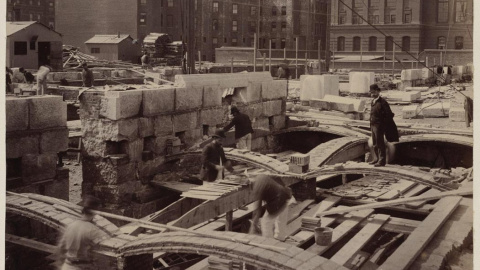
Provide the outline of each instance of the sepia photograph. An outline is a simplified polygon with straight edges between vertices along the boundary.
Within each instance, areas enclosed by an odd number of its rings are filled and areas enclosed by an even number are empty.
[[[474,66],[474,0],[3,0],[2,59],[6,71],[0,77],[6,82],[0,119],[5,124],[0,136],[2,206],[0,270],[283,270],[472,270],[479,267],[474,259],[474,125]]]

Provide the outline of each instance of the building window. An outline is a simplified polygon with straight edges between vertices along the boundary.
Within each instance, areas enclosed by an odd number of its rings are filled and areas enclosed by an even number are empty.
[[[455,22],[465,22],[466,20],[466,16],[467,1],[465,0],[456,0],[455,9]]]
[[[378,24],[379,22],[379,15],[369,15],[368,20],[370,24]]]
[[[286,46],[286,40],[287,39],[283,38],[281,40],[281,49],[284,49]]]
[[[282,15],[286,15],[287,12],[285,11],[287,10],[286,6],[282,6],[281,9],[281,13]]]
[[[212,22],[213,30],[215,31],[219,29],[219,27],[218,20],[214,19]]]
[[[175,5],[173,3],[175,2],[172,0],[167,0],[167,7],[172,7]]]
[[[277,10],[276,6],[273,6],[272,9],[272,16],[276,16],[277,14]]]
[[[281,22],[281,28],[282,32],[285,32],[287,27],[287,23],[285,22]]]
[[[37,20],[40,21],[41,19],[41,15],[39,13],[37,16]]]
[[[167,15],[166,17],[167,21],[166,23],[167,27],[173,27],[173,15]]]
[[[140,13],[140,20],[139,18],[140,25],[146,25],[146,18],[147,14],[145,13]]]
[[[233,4],[232,7],[232,13],[234,14],[238,14],[238,5],[237,4]]]
[[[237,32],[238,30],[238,21],[234,20],[233,22],[232,20],[232,30],[233,32]]]
[[[213,12],[219,12],[219,3],[217,2],[213,2]]]
[[[338,37],[337,40],[337,51],[345,51],[345,37],[341,36],[343,37]]]
[[[438,0],[438,4],[437,9],[438,7],[437,14],[437,22],[443,23],[448,22],[448,18],[449,0]]]
[[[346,22],[346,14],[339,14],[338,20],[338,24],[341,25],[345,24]]]
[[[232,46],[237,46],[237,39],[236,38],[232,38],[231,43]]]
[[[26,55],[27,53],[27,42],[14,42],[14,55]]]
[[[455,49],[463,49],[464,40],[462,36],[456,36],[455,39]]]
[[[256,22],[252,21],[250,21],[249,24],[249,32],[256,32]]]
[[[99,54],[100,52],[100,48],[96,48],[92,47],[91,49],[91,53],[94,54]]]
[[[276,30],[276,24],[277,26],[276,22],[271,22],[271,29],[272,31]]]
[[[437,49],[445,49],[446,47],[446,38],[443,36],[439,36],[437,39]]]
[[[390,14],[390,22],[391,24],[395,24],[396,22],[396,15],[392,14],[391,16]]]
[[[389,36],[385,38],[385,50],[388,51],[393,51],[393,37],[391,36]]]
[[[377,37],[373,36],[372,36],[370,37],[369,38],[369,51],[376,51],[377,49]]]
[[[257,11],[257,7],[255,6],[251,6],[250,9],[250,15],[252,16],[256,15]]]
[[[227,38],[225,36],[224,41],[225,45],[227,42]]]
[[[404,23],[409,24],[407,23],[411,23],[412,11],[410,10],[405,10],[404,13]]]
[[[355,51],[360,51],[361,49],[361,38],[357,36],[355,37],[353,37],[353,46],[352,50]]]
[[[247,38],[243,37],[243,44],[246,44],[246,39]]]
[[[203,37],[203,43],[206,43],[206,37]]]
[[[405,36],[403,37],[402,38],[402,50],[405,51],[410,51],[410,38],[409,36]]]
[[[212,38],[212,43],[213,45],[217,45],[218,43],[218,38],[214,37],[216,38]]]
[[[361,24],[361,20],[362,21],[357,15],[352,15],[352,24]]]
[[[272,49],[276,49],[276,39],[271,39],[271,47]]]

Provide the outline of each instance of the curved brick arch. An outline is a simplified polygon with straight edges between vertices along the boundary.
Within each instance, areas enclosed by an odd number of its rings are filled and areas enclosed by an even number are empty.
[[[117,254],[125,256],[130,256],[156,252],[193,253],[217,256],[227,259],[241,261],[261,268],[275,270],[281,269],[288,270],[315,269],[347,269],[327,259],[289,244],[272,239],[266,238],[260,236],[248,235],[232,232],[208,232],[219,236],[224,236],[236,239],[250,240],[255,243],[269,245],[285,249],[283,250],[272,250],[232,241],[216,239],[176,232],[171,232],[167,233],[163,233],[129,242],[117,249]]]
[[[7,195],[6,200],[6,212],[14,213],[40,222],[48,226],[61,231],[69,224],[80,217],[81,215],[74,214],[73,210],[70,212],[60,210],[53,205],[40,201],[23,197],[19,195]],[[92,223],[96,225],[101,230],[106,231],[109,235],[113,235],[118,231],[118,227],[103,217],[98,215],[96,215]],[[71,204],[73,208],[77,205],[62,200],[62,204]],[[50,197],[36,194],[34,195],[39,198],[43,197],[48,198]]]
[[[454,188],[440,184],[436,180],[436,176],[432,173],[423,171],[411,166],[389,165],[382,167],[375,167],[366,163],[348,162],[343,164],[331,165],[327,165],[308,172],[300,177],[306,179],[327,174],[360,174],[375,175],[395,178],[399,178],[421,184],[443,191],[451,190]]]
[[[334,139],[320,145],[311,150],[308,154],[310,155],[310,167],[312,168],[319,167],[325,165],[329,165],[337,163],[343,163],[355,158],[360,155],[363,155],[369,151],[367,143],[368,137],[364,138],[352,137],[341,137],[343,138]],[[348,150],[349,154],[345,154]]]
[[[344,137],[364,137],[368,138],[370,136],[365,134],[345,127],[332,125],[320,125],[317,127],[307,127],[303,126],[290,128],[277,131],[272,133],[271,135],[276,135],[295,132],[315,132],[333,134],[331,135],[336,135]]]
[[[465,146],[473,147],[473,138],[464,136],[445,134],[416,134],[418,135],[413,135],[401,136],[399,142],[395,142],[395,144],[399,144],[413,142],[436,142],[456,144],[460,145]]]

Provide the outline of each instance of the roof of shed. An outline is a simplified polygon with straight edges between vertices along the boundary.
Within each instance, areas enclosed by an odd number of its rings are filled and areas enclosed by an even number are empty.
[[[45,25],[39,22],[35,21],[15,21],[11,22],[6,22],[6,35],[9,36],[22,30],[30,26],[35,24],[39,24],[46,28],[47,29],[61,35],[61,34],[57,32]]]
[[[90,39],[85,42],[87,44],[117,44],[126,39],[129,38],[133,40],[128,34],[121,34],[119,35],[96,35],[94,36]]]

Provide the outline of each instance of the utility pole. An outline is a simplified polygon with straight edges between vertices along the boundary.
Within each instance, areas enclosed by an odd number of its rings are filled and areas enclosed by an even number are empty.
[[[193,1],[187,0],[188,18],[188,29],[187,50],[187,70],[188,74],[194,74],[195,72],[195,24],[194,26],[195,18],[195,1]]]

